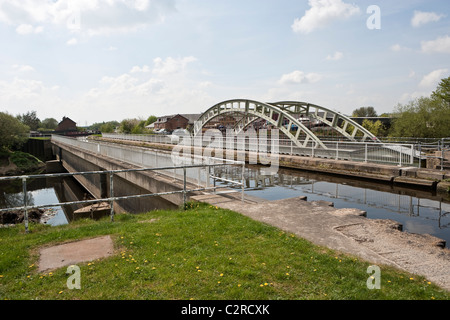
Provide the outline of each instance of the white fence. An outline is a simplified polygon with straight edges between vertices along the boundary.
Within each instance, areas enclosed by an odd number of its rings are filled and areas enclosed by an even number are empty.
[[[419,157],[420,153],[414,144],[402,144],[367,142],[335,141],[323,141],[327,149],[321,148],[312,141],[308,143],[306,147],[300,147],[296,145],[289,139],[278,139],[272,142],[269,137],[267,141],[267,148],[263,152],[270,152],[270,150],[276,150],[275,152],[281,154],[323,158],[342,160],[392,164],[402,166],[412,166]],[[138,141],[153,143],[170,144],[178,144],[180,140],[179,136],[151,135],[117,134],[108,134],[104,133],[103,137],[111,139]],[[249,138],[246,142],[245,150],[258,151],[258,144],[252,144]],[[203,141],[203,147],[207,147],[210,141]],[[234,147],[238,145],[235,139]]]
[[[101,156],[105,156],[132,164],[144,168],[156,168],[155,172],[162,175],[169,176],[175,179],[183,180],[186,175],[186,181],[193,184],[197,184],[200,187],[208,188],[216,183],[216,180],[221,180],[221,178],[214,175],[212,168],[222,166],[237,166],[242,168],[244,173],[245,163],[240,161],[236,161],[206,157],[193,156],[188,158],[186,157],[179,157],[169,152],[161,151],[157,151],[126,145],[122,145],[102,142],[102,143],[53,135],[51,140],[82,149]],[[230,183],[239,184],[242,182],[232,181]],[[165,168],[160,170],[157,168]]]

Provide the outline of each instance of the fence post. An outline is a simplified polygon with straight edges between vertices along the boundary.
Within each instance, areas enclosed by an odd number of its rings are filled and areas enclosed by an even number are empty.
[[[186,167],[183,167],[183,210],[186,210]]]
[[[399,156],[400,157],[399,161],[399,165],[401,168],[402,164],[402,145],[400,145],[400,149]]]
[[[412,144],[410,145],[411,149],[410,162],[411,166],[414,162],[414,145]]]
[[[28,210],[27,205],[28,207],[27,194],[26,177],[23,177],[22,180],[23,185],[24,203],[24,216],[25,228],[25,232],[27,233],[29,232],[28,225]]]
[[[421,167],[421,162],[422,158],[421,149],[421,145],[420,140],[418,145],[419,157],[419,170]]]
[[[365,143],[365,155],[364,162],[367,162],[368,161],[367,157],[368,159],[368,145],[369,144]]]
[[[114,197],[114,193],[113,176],[113,172],[110,172],[109,177],[110,175],[110,198],[112,198]],[[111,211],[110,214],[111,222],[115,221],[114,220],[114,201],[112,200],[110,200]]]
[[[244,198],[245,182],[245,174],[244,176],[245,170],[245,163],[244,161],[242,165],[241,180],[242,185],[241,188],[242,186],[241,194],[242,192],[241,198],[242,196],[242,202],[244,202]]]
[[[338,160],[338,156],[339,150],[338,152],[339,146],[339,142],[336,142],[336,160]]]

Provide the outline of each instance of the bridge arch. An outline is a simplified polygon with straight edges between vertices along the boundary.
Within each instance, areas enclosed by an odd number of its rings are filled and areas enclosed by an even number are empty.
[[[333,128],[344,136],[350,140],[354,141],[359,131],[363,136],[363,140],[369,138],[373,141],[379,141],[376,137],[363,127],[349,118],[332,110],[312,104],[302,102],[288,101],[284,101],[272,103],[265,103],[252,100],[242,99],[234,99],[221,102],[206,110],[195,123],[193,129],[193,136],[197,136],[209,122],[218,117],[229,114],[240,114],[244,116],[235,125],[234,129],[236,133],[239,133],[255,121],[259,119],[264,119],[276,127],[282,132],[299,147],[307,147],[310,142],[314,143],[314,147],[321,147],[327,149],[323,142],[308,128],[298,119],[301,117],[310,117],[320,121]],[[290,129],[292,125],[296,125],[298,129],[294,134]],[[349,125],[353,126],[352,134],[346,131]],[[286,119],[288,126],[283,125]]]

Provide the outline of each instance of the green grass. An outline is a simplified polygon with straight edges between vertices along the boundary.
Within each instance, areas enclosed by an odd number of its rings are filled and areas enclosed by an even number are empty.
[[[0,299],[157,299],[161,300],[188,299],[212,300],[309,299],[449,299],[449,293],[430,283],[425,279],[381,265],[381,289],[369,290],[365,284],[369,276],[367,269],[370,264],[357,258],[316,246],[307,241],[273,227],[257,222],[232,211],[220,209],[204,204],[190,204],[188,210],[158,211],[137,215],[119,214],[112,223],[106,218],[99,221],[80,220],[64,226],[31,225],[31,233],[25,234],[23,225],[0,229]],[[44,273],[37,272],[38,249],[43,246],[93,237],[110,234],[115,243],[116,253],[108,258],[78,264],[81,270],[81,289],[68,289],[66,267]]]
[[[41,162],[41,161],[32,155],[24,152],[18,151],[14,151],[16,152],[12,152],[10,156],[11,162],[13,162],[19,169],[24,170],[29,170],[37,167]]]

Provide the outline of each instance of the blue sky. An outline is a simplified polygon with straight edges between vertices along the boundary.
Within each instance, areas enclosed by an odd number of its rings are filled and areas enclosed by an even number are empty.
[[[80,125],[88,125],[97,122],[180,113],[199,113],[224,100],[242,98],[268,102],[292,100],[314,103],[347,114],[362,106],[373,106],[379,113],[392,112],[396,105],[431,93],[442,78],[450,76],[450,2],[446,0],[378,1],[317,0],[303,1],[281,0],[55,0],[0,0],[0,36],[4,45],[0,51],[0,110],[15,115],[35,110],[40,119],[70,117]],[[373,5],[377,6],[380,12],[366,10]],[[367,26],[368,19],[377,28],[372,29]]]

